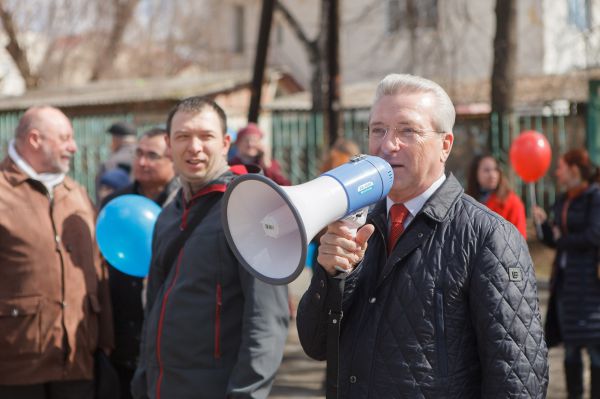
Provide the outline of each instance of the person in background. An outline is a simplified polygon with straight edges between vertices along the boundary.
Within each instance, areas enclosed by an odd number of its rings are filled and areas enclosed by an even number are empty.
[[[0,165],[0,398],[23,399],[95,399],[95,385],[94,354],[99,351],[108,356],[113,347],[112,318],[107,273],[103,266],[95,240],[95,209],[84,188],[67,176],[71,160],[77,149],[71,122],[59,109],[48,106],[30,108],[24,113],[17,126],[14,139],[9,145],[8,155]]]
[[[469,172],[466,193],[479,201],[514,225],[525,238],[527,238],[526,229],[526,217],[524,204],[511,188],[496,159],[490,155],[481,155],[475,157],[471,164]]]
[[[571,149],[559,158],[555,172],[556,182],[565,191],[558,198],[552,209],[552,218],[548,217],[546,212],[540,207],[534,207],[533,212],[534,220],[542,225],[542,242],[556,250],[550,285],[550,297],[545,327],[548,345],[552,347],[564,341],[564,370],[569,398],[583,398],[583,372],[582,349],[586,348],[590,357],[591,369],[591,398],[600,399],[600,277],[598,273],[600,241],[600,189],[596,183],[598,175],[597,170],[592,164],[585,149]]]
[[[141,340],[140,339],[144,315],[143,298],[144,278],[128,275],[111,266],[109,270],[109,279],[111,296],[113,307],[113,316],[115,331],[115,348],[110,357],[120,379],[121,399],[131,399],[130,384],[137,365]],[[154,128],[143,133],[138,142],[133,163],[133,172],[134,182],[108,196],[102,203],[102,207],[113,199],[123,195],[132,194],[142,195],[154,201],[161,206],[165,206],[174,196],[179,187],[166,141],[166,130],[159,128]],[[121,170],[117,168],[115,172]]]
[[[320,241],[318,260],[309,288],[303,296],[298,309],[297,322],[300,344],[310,357],[328,362],[328,393],[351,399],[362,398],[461,398],[545,398],[548,381],[547,350],[541,325],[534,270],[526,243],[514,226],[465,194],[456,177],[445,174],[445,165],[452,149],[455,108],[446,92],[436,83],[418,76],[393,74],[385,77],[377,87],[368,123],[369,153],[387,161],[394,170],[393,182],[389,195],[370,210],[367,222],[354,236],[341,220],[330,224]],[[330,370],[339,364],[339,370]]]
[[[242,166],[229,168],[226,158],[231,138],[226,134],[227,123],[223,109],[210,98],[190,97],[179,102],[170,112],[167,119],[168,146],[182,186],[174,200],[162,210],[155,225],[150,272],[148,282],[146,315],[138,368],[132,382],[133,398],[267,398],[282,358],[289,320],[286,286],[270,286],[255,278],[238,262],[226,240],[222,222],[222,198],[227,186],[236,176],[234,170],[247,169]]]
[[[237,139],[237,131],[234,129],[229,127],[228,126],[227,133],[230,137],[231,143],[230,148],[228,151],[227,157],[228,163],[237,156],[237,149],[234,143]]]
[[[130,178],[129,174],[120,168],[116,168],[106,172],[100,177],[99,186],[97,194],[98,198],[101,202],[109,195],[118,190],[122,189],[130,184]]]
[[[349,162],[353,157],[360,154],[360,148],[353,140],[340,137],[338,137],[325,156],[321,165],[320,172],[323,173]],[[317,249],[321,235],[325,233],[326,229],[324,229],[311,240],[307,253],[306,265],[311,268],[317,264],[317,260],[316,260],[318,253]]]
[[[107,133],[111,135],[111,153],[108,159],[100,165],[96,178],[96,205],[101,203],[99,196],[100,177],[106,172],[116,168],[122,168],[129,176],[131,173],[132,165],[136,143],[137,130],[132,124],[125,122],[116,122],[107,129]]]
[[[340,137],[338,137],[327,153],[323,161],[320,170],[322,174],[330,170],[350,161],[355,156],[360,154],[360,148],[353,140]]]
[[[250,123],[245,127],[238,131],[236,142],[237,153],[229,162],[230,166],[239,164],[248,165],[256,165],[261,168],[265,176],[271,179],[277,184],[285,186],[290,185],[290,181],[285,177],[277,160],[271,158],[270,151],[266,149],[263,139],[265,135],[256,124]]]

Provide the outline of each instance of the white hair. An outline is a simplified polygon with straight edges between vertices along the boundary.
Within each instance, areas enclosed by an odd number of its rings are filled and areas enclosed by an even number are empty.
[[[421,77],[408,74],[389,74],[378,84],[374,98],[373,105],[379,101],[383,96],[401,94],[429,93],[433,95],[436,101],[437,109],[434,115],[431,115],[435,129],[444,132],[452,132],[456,116],[454,105],[448,95],[442,87],[436,83],[430,80]]]

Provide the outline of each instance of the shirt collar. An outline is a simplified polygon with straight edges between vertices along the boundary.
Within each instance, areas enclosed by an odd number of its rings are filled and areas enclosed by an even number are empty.
[[[409,200],[404,203],[404,205],[408,210],[412,217],[416,216],[417,214],[422,208],[427,201],[433,194],[443,183],[446,179],[445,173],[441,173],[443,174],[426,190],[422,193],[416,197]],[[395,203],[388,197],[386,199],[387,214],[389,214],[390,209]]]
[[[14,145],[14,139],[9,144],[8,153],[9,157],[13,160],[19,169],[21,169],[28,177],[41,183],[46,187],[49,193],[52,193],[55,186],[59,184],[64,180],[65,174],[61,173],[37,173],[18,153]]]

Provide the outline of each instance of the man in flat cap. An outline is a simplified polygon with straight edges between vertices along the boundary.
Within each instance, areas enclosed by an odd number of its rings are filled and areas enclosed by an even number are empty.
[[[100,204],[100,200],[98,196],[100,183],[100,178],[105,172],[117,168],[121,168],[130,175],[133,160],[136,148],[136,127],[129,123],[125,122],[116,122],[107,129],[107,133],[111,134],[111,155],[105,162],[101,164],[100,168],[96,177],[96,204]]]

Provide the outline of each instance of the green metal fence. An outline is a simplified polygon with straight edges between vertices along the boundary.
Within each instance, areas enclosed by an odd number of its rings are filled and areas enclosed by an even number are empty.
[[[553,161],[550,169],[554,168],[557,156],[578,143],[585,144],[585,137],[576,137],[576,133],[567,134],[568,120],[574,116],[554,115],[543,116],[539,115],[523,116],[509,115],[502,118],[505,123],[501,124],[499,117],[471,119],[458,119],[455,128],[455,143],[446,168],[465,184],[470,161],[475,155],[488,152],[497,157],[507,171],[516,192],[529,202],[525,186],[515,174],[510,172],[508,153],[511,141],[523,130],[534,129],[541,132],[548,138],[553,150]],[[304,111],[277,111],[272,113],[272,139],[273,155],[282,165],[283,169],[294,185],[305,182],[318,176],[323,155],[327,149],[323,129],[323,118],[321,114]],[[96,116],[76,117],[72,119],[78,148],[70,174],[79,182],[86,187],[93,199],[95,195],[94,180],[100,163],[108,158],[110,137],[105,132],[108,126],[118,120],[134,120],[131,114],[112,114]],[[368,138],[366,132],[369,113],[368,109],[348,109],[343,112],[343,136],[359,143],[363,152],[367,152]],[[21,113],[0,113],[0,145],[6,155],[7,142],[14,136],[14,131]],[[553,177],[550,172],[536,184],[537,200],[543,207],[553,203],[556,196]]]
[[[534,129],[544,134],[552,146],[553,154],[552,171],[557,157],[578,142],[585,143],[585,138],[574,139],[575,132],[568,136],[566,127],[568,119],[576,116],[560,115],[512,115],[501,117],[504,122],[511,122],[502,124],[499,116],[457,120],[454,131],[455,140],[451,156],[447,165],[447,170],[455,174],[462,183],[466,184],[469,165],[474,156],[483,153],[490,153],[499,159],[515,190],[525,201],[530,202],[525,184],[511,171],[508,154],[511,142],[523,130]],[[319,167],[323,155],[327,150],[323,131],[322,114],[304,111],[278,111],[272,113],[272,127],[273,155],[280,162],[294,184],[298,184],[314,178],[319,175]],[[363,152],[366,152],[368,138],[366,132],[369,113],[367,109],[350,109],[343,112],[343,136],[357,141]],[[556,191],[552,172],[548,174],[536,184],[536,195],[539,205],[546,207],[555,201]]]

